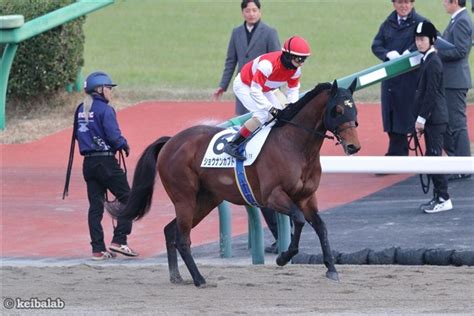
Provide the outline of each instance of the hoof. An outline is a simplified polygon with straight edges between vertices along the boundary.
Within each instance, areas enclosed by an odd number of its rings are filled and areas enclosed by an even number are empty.
[[[208,282],[204,283],[200,285],[197,285],[195,286],[201,289],[208,288],[213,288],[217,287],[217,284],[215,283],[206,283]]]
[[[183,285],[190,285],[195,283],[191,280],[184,280],[180,277],[178,278],[171,278],[170,280],[172,284]]]
[[[176,276],[174,277],[170,277],[170,282],[174,284],[183,284],[184,282],[182,278],[180,277],[182,276]]]
[[[182,284],[183,282],[183,280],[178,270],[176,269],[172,269],[174,270],[170,271],[169,278],[170,276],[170,282],[174,284]]]
[[[326,273],[326,277],[330,279],[330,280],[337,281],[338,283],[339,279],[338,274],[337,272],[333,272],[327,271]]]
[[[282,255],[281,253],[276,259],[276,262],[278,266],[285,266],[289,261],[285,259]]]

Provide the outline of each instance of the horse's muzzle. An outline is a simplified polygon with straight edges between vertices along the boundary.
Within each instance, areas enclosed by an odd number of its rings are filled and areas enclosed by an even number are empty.
[[[349,144],[345,146],[345,151],[347,155],[352,155],[357,153],[361,148],[360,146],[358,147],[355,145],[353,144]]]

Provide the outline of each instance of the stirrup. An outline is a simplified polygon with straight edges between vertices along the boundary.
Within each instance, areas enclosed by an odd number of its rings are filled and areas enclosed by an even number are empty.
[[[231,143],[228,143],[224,146],[223,151],[229,155],[239,160],[241,160],[245,161],[246,159],[246,157],[242,154],[239,151],[239,145],[236,145],[230,142]]]

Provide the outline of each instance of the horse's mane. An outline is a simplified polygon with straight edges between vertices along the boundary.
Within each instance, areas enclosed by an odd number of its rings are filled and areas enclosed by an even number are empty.
[[[275,127],[280,127],[285,125],[287,123],[284,121],[290,121],[306,104],[323,91],[331,89],[332,84],[328,82],[323,83],[319,83],[315,88],[308,92],[300,99],[297,102],[289,104],[286,108],[282,110],[280,114],[279,119],[275,125]]]

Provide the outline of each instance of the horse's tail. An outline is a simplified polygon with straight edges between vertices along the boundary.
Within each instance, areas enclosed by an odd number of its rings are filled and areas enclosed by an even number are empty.
[[[165,136],[160,138],[148,146],[142,154],[137,164],[133,178],[133,182],[128,201],[121,216],[125,219],[132,220],[138,220],[147,214],[151,206],[154,189],[155,180],[157,171],[156,168],[157,158],[160,151],[164,145],[171,137]]]

